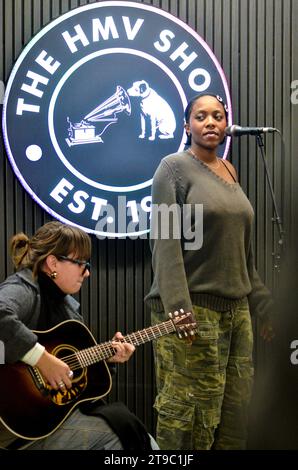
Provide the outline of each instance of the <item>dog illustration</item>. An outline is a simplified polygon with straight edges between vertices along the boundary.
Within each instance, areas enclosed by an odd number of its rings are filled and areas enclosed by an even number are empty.
[[[146,81],[142,80],[133,83],[132,87],[127,90],[129,96],[140,98],[141,133],[138,137],[142,139],[147,135],[149,135],[149,140],[155,140],[157,131],[158,131],[160,139],[166,139],[173,138],[176,127],[176,120],[173,111],[167,102],[150,87]]]

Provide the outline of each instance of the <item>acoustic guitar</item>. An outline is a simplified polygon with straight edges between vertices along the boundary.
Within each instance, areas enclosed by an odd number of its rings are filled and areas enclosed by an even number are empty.
[[[45,346],[47,351],[67,363],[73,372],[72,389],[55,390],[45,381],[38,368],[27,365],[20,361],[13,364],[0,365],[0,424],[4,425],[6,430],[23,439],[34,440],[45,438],[57,430],[74,408],[82,402],[102,398],[110,392],[112,384],[110,372],[105,360],[113,356],[115,352],[110,340],[101,344],[97,344],[92,334],[86,326],[77,320],[67,320],[46,331],[34,331],[38,337],[38,342]],[[171,333],[176,331],[180,338],[191,336],[195,334],[196,323],[192,314],[181,311],[170,315],[170,319],[166,321],[125,336],[123,341],[137,346]]]

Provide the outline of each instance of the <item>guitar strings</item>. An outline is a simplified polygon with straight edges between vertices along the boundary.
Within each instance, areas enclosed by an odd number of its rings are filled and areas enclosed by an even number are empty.
[[[67,363],[72,370],[76,370],[82,368],[113,356],[116,352],[114,347],[112,345],[112,340],[104,343],[93,346],[64,357],[61,359]],[[171,320],[162,323],[136,332],[126,336],[120,341],[136,345],[142,344],[174,331],[176,329]]]

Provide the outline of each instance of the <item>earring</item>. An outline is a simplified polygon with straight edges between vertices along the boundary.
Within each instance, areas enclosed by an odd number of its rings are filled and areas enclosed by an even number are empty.
[[[51,279],[56,279],[58,274],[56,271],[53,271],[50,275]]]

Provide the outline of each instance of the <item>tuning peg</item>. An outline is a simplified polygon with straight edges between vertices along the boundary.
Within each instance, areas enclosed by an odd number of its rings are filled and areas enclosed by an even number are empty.
[[[179,314],[178,310],[177,312],[176,310],[174,313],[175,316],[178,316]]]
[[[181,340],[183,338],[182,334],[179,332],[178,331],[178,336]]]
[[[173,316],[172,312],[169,312],[168,316],[171,318],[173,318]]]
[[[184,313],[184,309],[181,308],[180,311],[182,313]]]

